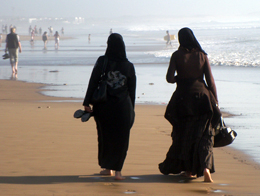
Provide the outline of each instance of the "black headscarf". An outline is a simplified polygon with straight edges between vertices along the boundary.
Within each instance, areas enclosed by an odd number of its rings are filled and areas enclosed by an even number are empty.
[[[106,53],[105,54],[110,60],[115,61],[128,61],[127,57],[126,56],[125,45],[123,39],[123,38],[120,34],[114,33],[113,33],[108,37]]]
[[[179,29],[178,36],[180,47],[182,47],[188,50],[188,51],[192,51],[192,49],[198,49],[205,54],[207,53],[201,48],[201,47],[199,43],[193,33],[192,30],[186,27],[187,28],[182,28],[180,31]]]

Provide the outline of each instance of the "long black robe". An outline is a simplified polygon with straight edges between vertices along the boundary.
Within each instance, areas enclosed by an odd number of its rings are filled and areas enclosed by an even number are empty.
[[[173,126],[171,137],[172,137],[172,144],[166,156],[166,158],[163,162],[159,164],[159,168],[162,173],[166,175],[172,173],[177,174],[183,171],[189,171],[198,177],[203,175],[203,170],[206,168],[210,169],[211,173],[215,173],[213,152],[214,138],[215,133],[214,128],[221,114],[219,110],[216,106],[216,102],[212,93],[207,88],[203,80],[197,79],[198,80],[182,81],[177,81],[177,88],[172,97],[168,105],[165,113],[165,117]]]
[[[108,88],[107,91],[107,100],[106,102],[93,105],[93,110],[98,132],[98,157],[99,165],[103,168],[117,171],[121,171],[128,150],[130,130],[133,124],[135,115],[134,110],[135,101],[136,79],[135,70],[133,64],[129,62],[126,58],[122,57],[117,58],[118,56],[110,54],[109,45],[106,54],[108,61],[106,72]],[[91,98],[100,78],[102,71],[104,60],[104,56],[98,57],[98,59],[94,68],[93,69],[88,88],[83,104],[84,106],[88,106],[91,102]]]
[[[192,173],[192,175],[202,176],[205,168],[209,169],[211,173],[215,172],[213,153],[214,137],[215,133],[214,128],[221,115],[220,110],[216,107],[217,101],[217,95],[215,83],[211,71],[210,65],[206,54],[196,39],[192,31],[188,28],[184,28],[179,31],[178,37],[179,37],[180,46],[178,50],[172,54],[171,60],[167,74],[167,81],[171,83],[177,82],[177,87],[168,105],[165,114],[165,118],[173,125],[172,134],[172,145],[171,145],[164,161],[159,164],[159,170],[166,175],[172,173],[177,174],[183,171],[188,171]]]

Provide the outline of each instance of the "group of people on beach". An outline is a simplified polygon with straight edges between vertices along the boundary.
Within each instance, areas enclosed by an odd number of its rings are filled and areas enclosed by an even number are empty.
[[[159,164],[159,169],[161,173],[165,175],[172,174],[179,174],[188,178],[196,178],[204,175],[204,182],[213,182],[211,174],[215,172],[213,153],[214,140],[216,121],[221,115],[218,105],[218,100],[216,87],[207,55],[198,42],[191,29],[187,28],[183,28],[178,32],[179,48],[172,54],[166,76],[167,83],[176,83],[177,86],[167,106],[164,116],[172,126],[172,144],[169,149],[163,162]],[[85,113],[90,113],[94,118],[97,126],[98,138],[98,162],[102,170],[100,175],[114,175],[115,170],[115,180],[121,180],[125,179],[122,175],[121,171],[128,151],[130,131],[133,125],[135,117],[135,111],[136,76],[134,65],[129,61],[127,57],[123,38],[120,34],[111,32],[107,41],[107,48],[104,56],[100,56],[96,62],[91,75],[83,104]],[[13,27],[10,34],[7,35],[5,51],[8,51],[13,74],[17,74],[18,52],[22,52],[20,40],[15,28]],[[98,88],[101,77],[106,83],[106,102],[93,103],[92,99],[94,92]],[[46,48],[46,43],[48,39],[47,32],[44,32],[42,38]],[[55,36],[57,47],[59,36],[57,30]]]
[[[54,35],[55,45],[55,49],[58,49],[59,48],[59,44],[60,36],[57,30]],[[48,49],[47,48],[48,36],[47,31],[45,31],[42,36],[42,39],[44,43],[44,50]]]
[[[18,67],[18,50],[21,54],[22,50],[22,48],[19,35],[16,32],[16,27],[13,27],[11,24],[10,28],[10,32],[6,37],[6,41],[5,49],[6,57],[10,58],[10,62],[13,76],[17,77]],[[33,46],[34,43],[34,38],[35,32],[39,32],[37,31],[39,30],[36,31],[37,27],[36,24],[34,28],[29,27],[29,31],[31,32],[31,39],[30,41]],[[55,49],[57,49],[59,48],[59,44],[60,36],[57,30],[54,35],[55,45]],[[42,39],[44,43],[44,50],[48,49],[47,48],[47,46],[48,38],[47,31],[45,31],[42,36]],[[2,43],[2,34],[0,34],[0,47]],[[62,32],[64,33],[64,28],[62,28]],[[40,27],[40,31],[41,33],[41,29]]]
[[[9,28],[7,24],[6,25],[2,25],[2,34],[8,34],[8,29],[10,29],[14,27],[15,29],[16,27],[11,24],[10,23]]]
[[[158,165],[160,172],[165,175],[172,174],[179,174],[187,178],[197,178],[204,175],[204,182],[213,182],[211,174],[215,172],[213,155],[214,135],[216,125],[212,119],[220,118],[216,87],[207,55],[198,42],[191,29],[187,28],[182,28],[178,33],[179,46],[178,50],[173,53],[171,57],[166,77],[167,82],[178,84],[167,106],[165,113],[165,117],[172,126],[172,143],[166,155],[166,159]],[[115,175],[115,180],[121,180],[125,179],[122,175],[121,171],[127,154],[129,142],[130,130],[133,125],[135,117],[135,105],[136,77],[134,65],[127,58],[123,37],[119,34],[115,33],[111,33],[107,41],[107,48],[104,56],[100,56],[97,60],[91,75],[83,104],[85,113],[89,113],[93,116],[96,123],[98,138],[98,163],[102,169],[100,175]],[[102,79],[106,81],[107,87],[106,95],[107,97],[105,102],[94,103],[92,100],[93,94],[98,87],[102,74]]]
[[[34,35],[36,36],[41,35],[42,31],[42,29],[40,26],[39,30],[36,24],[32,29],[32,27],[30,24],[28,31],[29,29],[29,35],[35,34]]]
[[[32,47],[34,44],[34,36],[41,35],[42,35],[42,39],[44,44],[44,50],[46,50],[47,49],[48,35],[47,31],[44,31],[43,35],[42,33],[42,29],[40,26],[39,31],[36,24],[34,28],[31,27],[31,24],[29,27],[29,33],[31,36],[31,40],[30,40]],[[53,35],[53,27],[51,26],[49,27],[48,28],[50,37],[51,36],[55,36],[54,37],[55,43],[55,49],[58,49],[59,48],[59,44],[60,36],[58,32],[59,31],[55,31],[55,34]],[[62,26],[61,32],[62,36],[64,33],[64,29]]]

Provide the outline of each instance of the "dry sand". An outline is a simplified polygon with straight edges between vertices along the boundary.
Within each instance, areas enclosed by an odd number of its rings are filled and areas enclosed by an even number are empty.
[[[83,124],[79,119],[72,118],[75,110],[82,108],[81,102],[59,102],[65,98],[48,97],[40,94],[40,88],[43,84],[31,84],[18,81],[0,80],[0,153],[0,195],[6,196],[10,195],[39,196],[66,196],[97,195],[123,195],[127,194],[140,195],[239,195],[260,195],[259,181],[260,171],[260,166],[252,161],[244,154],[229,147],[214,149],[216,173],[212,174],[214,183],[203,183],[203,177],[193,180],[189,180],[182,177],[173,175],[165,176],[158,171],[158,163],[162,162],[171,143],[171,126],[163,117],[165,106],[155,105],[136,105],[136,121],[131,131],[130,146],[122,173],[127,179],[123,181],[115,181],[113,177],[106,177],[98,175],[100,169],[97,162],[97,135],[93,118]]]

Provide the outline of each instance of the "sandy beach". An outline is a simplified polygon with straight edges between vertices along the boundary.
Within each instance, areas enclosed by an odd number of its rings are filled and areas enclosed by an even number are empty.
[[[98,176],[100,169],[97,162],[97,135],[93,118],[84,123],[77,119],[72,118],[74,111],[83,107],[80,102],[73,102],[74,99],[43,96],[40,92],[44,84],[39,84],[8,80],[0,80],[0,103],[1,111],[0,115],[1,133],[0,140],[1,144],[0,149],[0,195],[50,196],[95,195],[123,195],[127,194],[142,195],[260,195],[259,182],[260,166],[244,154],[229,147],[214,149],[216,171],[212,176],[215,183],[203,183],[203,178],[191,180],[175,175],[163,176],[158,169],[158,163],[162,162],[171,143],[171,126],[163,117],[165,106],[159,105],[136,105],[136,121],[131,131],[130,146],[122,173],[127,179],[123,181],[115,181],[113,177]]]

